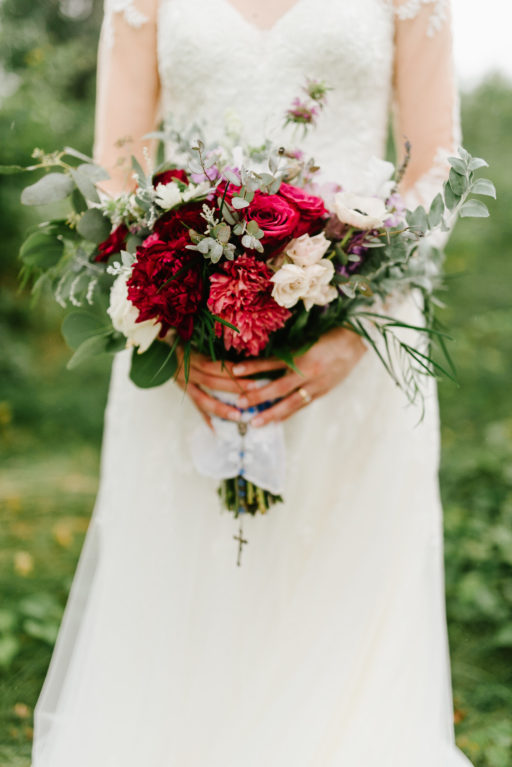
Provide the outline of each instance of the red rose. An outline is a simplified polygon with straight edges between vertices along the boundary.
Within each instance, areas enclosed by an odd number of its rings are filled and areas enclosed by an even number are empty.
[[[94,261],[99,262],[105,262],[112,255],[120,252],[126,245],[126,239],[129,233],[128,228],[123,224],[114,229],[106,240],[98,245],[98,251]]]
[[[226,320],[235,326],[241,332],[236,332],[220,323],[215,323],[216,336],[223,336],[224,344],[227,351],[231,348],[249,355],[257,356],[267,345],[270,333],[282,327],[291,314],[288,310],[278,305],[271,295],[273,286],[270,280],[272,273],[265,263],[248,254],[244,254],[232,261],[223,261],[219,271],[210,276],[210,293],[208,301],[208,307],[212,313]]]
[[[254,220],[264,234],[260,241],[264,247],[266,257],[274,255],[285,247],[293,237],[299,221],[299,211],[283,197],[279,195],[268,194],[257,191],[251,204],[243,211],[247,220]]]
[[[131,276],[128,282],[128,298],[139,310],[138,322],[150,319],[156,319],[162,323],[162,337],[171,327],[175,328],[183,340],[190,340],[194,326],[194,318],[201,304],[203,289],[198,256],[189,251],[176,251],[166,243],[159,241],[145,247],[139,247]]]
[[[325,222],[325,218],[328,214],[323,200],[319,197],[307,193],[301,188],[284,183],[282,183],[279,190],[279,195],[296,207],[300,215],[300,220],[293,237],[297,238],[306,233],[312,235],[319,233],[322,229]]]
[[[155,224],[154,231],[162,241],[173,245],[174,249],[179,250],[183,249],[190,241],[189,230],[193,229],[200,232],[204,231],[206,224],[204,219],[201,215],[203,202],[193,202],[170,211],[160,218]]]
[[[157,174],[153,178],[153,186],[155,187],[159,184],[166,185],[172,181],[179,181],[183,183],[188,185],[189,181],[186,171],[182,169],[170,169]]]

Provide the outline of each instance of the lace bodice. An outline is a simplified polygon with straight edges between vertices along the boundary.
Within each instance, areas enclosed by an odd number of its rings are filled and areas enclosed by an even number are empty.
[[[265,30],[253,25],[230,0],[107,0],[100,56],[96,145],[96,157],[112,168],[117,138],[129,135],[136,141],[130,151],[141,151],[141,136],[153,129],[156,115],[172,118],[172,125],[182,131],[195,121],[204,125],[209,136],[221,136],[229,115],[243,126],[246,138],[257,145],[266,135],[280,141],[282,116],[307,77],[326,80],[332,88],[327,106],[320,118],[318,127],[304,143],[329,178],[356,190],[371,155],[384,155],[390,109],[394,111],[398,152],[407,138],[412,143],[412,158],[405,182],[411,196],[423,200],[434,195],[445,172],[444,158],[459,142],[451,53],[451,38],[448,0],[298,0]]]

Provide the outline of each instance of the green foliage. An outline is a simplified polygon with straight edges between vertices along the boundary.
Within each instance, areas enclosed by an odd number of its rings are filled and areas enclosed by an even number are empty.
[[[154,341],[148,349],[142,353],[138,353],[135,349],[132,353],[130,372],[130,378],[136,385],[142,388],[150,388],[158,386],[164,383],[174,375],[177,369],[176,344],[171,347],[166,343],[158,341]]]

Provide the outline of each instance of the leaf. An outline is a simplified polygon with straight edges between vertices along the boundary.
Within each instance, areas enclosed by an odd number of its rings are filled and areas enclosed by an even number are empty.
[[[475,200],[471,199],[463,204],[460,210],[460,214],[461,218],[470,217],[476,217],[483,218],[489,216],[489,211],[487,207],[484,203],[479,200]]]
[[[466,192],[468,186],[468,182],[466,177],[461,175],[452,168],[451,167],[449,175],[449,183],[451,188],[455,195],[458,195],[459,197]]]
[[[428,220],[426,212],[422,206],[418,206],[414,211],[408,211],[406,215],[406,220],[410,227],[419,230],[423,233],[428,227]]]
[[[281,360],[291,369],[296,373],[302,376],[305,374],[299,369],[295,363],[293,354],[291,350],[286,348],[281,348],[274,351],[274,356]]]
[[[437,227],[441,222],[444,211],[444,204],[442,194],[438,193],[432,202],[428,216],[429,223],[432,228]]]
[[[73,349],[77,349],[84,341],[93,336],[110,332],[110,327],[106,327],[102,318],[85,311],[72,311],[64,318],[61,329],[62,334],[67,344]]]
[[[237,210],[245,208],[249,206],[249,202],[246,200],[240,197],[233,197],[231,203],[232,207]]]
[[[97,208],[91,208],[84,213],[77,226],[77,231],[88,241],[97,244],[103,242],[109,236],[111,229],[111,223],[108,218],[103,215]]]
[[[162,385],[172,377],[176,371],[177,367],[177,359],[174,346],[172,349],[167,343],[159,341],[154,341],[148,349],[141,354],[134,350],[131,359],[130,378],[134,384],[141,388],[150,388]]]
[[[447,209],[451,211],[455,208],[458,203],[460,199],[460,195],[456,195],[453,191],[448,181],[444,185],[444,198]]]
[[[60,201],[66,198],[72,193],[74,186],[72,179],[67,174],[61,173],[49,173],[41,178],[40,180],[24,189],[21,195],[21,202],[25,205],[44,205]]]
[[[71,156],[81,160],[87,163],[92,163],[92,158],[91,158],[79,151],[71,147],[65,147],[63,151],[65,155]]]
[[[75,169],[70,169],[70,173],[76,185],[84,197],[92,202],[100,203],[100,199],[96,189],[95,185],[86,168],[90,167],[92,166],[82,165]]]
[[[111,333],[106,332],[92,336],[88,338],[80,344],[68,362],[66,367],[70,370],[74,369],[87,359],[115,350],[110,349]]]
[[[85,212],[88,208],[86,199],[76,187],[71,194],[71,202],[74,209],[76,213],[81,213]]]
[[[63,253],[64,246],[63,242],[51,234],[45,233],[34,233],[29,236],[22,245],[20,249],[19,255],[21,259],[26,266],[37,267],[44,270],[49,269],[57,264]]]
[[[212,314],[213,319],[217,322],[229,328],[238,333],[240,332],[240,329],[226,320],[221,317],[217,315]]]
[[[488,179],[484,178],[479,178],[470,186],[470,193],[475,194],[489,196],[496,199],[496,189],[492,181]]]
[[[469,171],[474,171],[479,169],[483,167],[489,167],[488,163],[482,158],[475,157],[470,160],[469,167]]]
[[[460,175],[465,176],[467,171],[467,167],[465,162],[461,158],[455,157],[448,157],[448,161],[451,167]]]

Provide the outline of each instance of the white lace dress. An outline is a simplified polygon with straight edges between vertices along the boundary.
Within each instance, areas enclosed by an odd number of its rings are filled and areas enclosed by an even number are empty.
[[[200,417],[173,382],[147,392],[134,387],[127,378],[128,357],[124,351],[115,361],[107,412],[100,491],[47,679],[37,707],[33,767],[459,767],[469,763],[455,747],[444,604],[441,513],[437,482],[439,431],[435,390],[427,392],[427,412],[422,424],[369,351],[343,383],[289,420],[285,427],[289,465],[285,504],[245,523],[246,545],[241,568],[236,568],[235,520],[217,506],[215,483],[194,473],[186,438]],[[444,170],[434,159],[456,141],[447,3],[415,0],[395,5],[385,0],[299,0],[267,30],[258,29],[226,0],[160,0],[112,0],[106,16],[100,61],[99,110],[108,115],[106,132],[117,132],[129,113],[136,121],[156,80],[148,80],[158,40],[158,78],[163,112],[171,111],[176,125],[202,119],[213,134],[223,126],[226,110],[234,108],[254,142],[271,130],[307,76],[326,80],[334,88],[309,147],[329,177],[356,191],[371,155],[383,156],[391,101],[395,102],[399,138],[404,134],[413,142],[410,196],[431,197]],[[413,300],[401,307],[404,317],[418,319]]]

